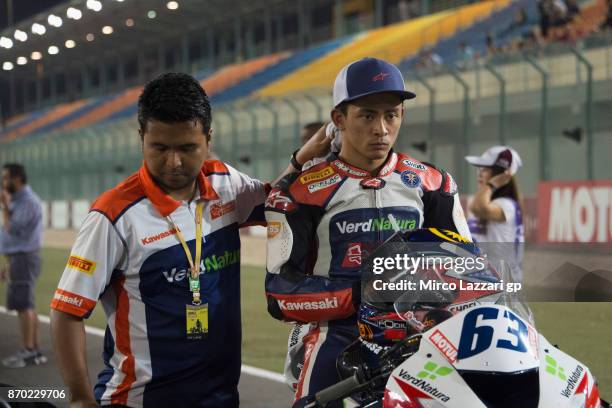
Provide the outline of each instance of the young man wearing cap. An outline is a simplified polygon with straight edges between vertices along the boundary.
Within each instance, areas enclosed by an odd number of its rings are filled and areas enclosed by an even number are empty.
[[[505,146],[494,146],[485,151],[481,156],[467,156],[466,160],[477,168],[478,189],[469,205],[469,212],[468,225],[475,241],[486,243],[509,243],[513,246],[501,245],[490,246],[489,252],[494,251],[509,264],[513,281],[522,282],[521,264],[523,255],[524,231],[522,216],[522,200],[516,180],[514,176],[522,164],[520,156],[513,148]]]
[[[268,248],[266,288],[269,312],[277,319],[310,323],[310,331],[304,338],[305,360],[296,391],[296,407],[302,406],[318,391],[339,381],[335,360],[345,347],[358,337],[355,313],[360,301],[360,269],[362,253],[384,241],[396,231],[427,227],[446,229],[470,237],[453,178],[445,172],[392,149],[399,132],[404,111],[403,101],[416,96],[406,90],[400,71],[392,64],[373,58],[365,58],[345,66],[337,76],[333,92],[334,108],[330,116],[341,134],[342,144],[339,154],[330,154],[326,160],[299,174],[284,178],[270,194],[266,202],[266,218],[268,222]]]

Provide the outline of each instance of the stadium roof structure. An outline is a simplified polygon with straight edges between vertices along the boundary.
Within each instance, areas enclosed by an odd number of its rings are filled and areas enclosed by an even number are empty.
[[[18,77],[30,75],[43,67],[45,71],[58,71],[94,63],[98,60],[153,46],[162,40],[198,34],[200,29],[203,36],[206,30],[240,30],[240,17],[272,9],[276,11],[280,8],[296,8],[295,3],[284,0],[179,0],[175,1],[159,0],[73,0],[68,1],[7,28],[0,35],[0,68],[0,76],[7,70],[4,65],[9,61],[14,75]],[[3,46],[7,44],[7,38],[13,44],[9,47]]]

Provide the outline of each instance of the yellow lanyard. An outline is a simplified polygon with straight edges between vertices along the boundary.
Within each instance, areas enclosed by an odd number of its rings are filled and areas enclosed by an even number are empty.
[[[202,244],[202,226],[203,202],[199,202],[196,207],[196,217],[195,221],[196,227],[195,248],[196,246],[195,263],[187,244],[187,243],[182,233],[169,215],[167,218],[174,228],[177,236],[186,254],[190,267],[189,284],[193,299],[192,304],[197,305],[201,304],[200,294],[200,285],[199,280]]]

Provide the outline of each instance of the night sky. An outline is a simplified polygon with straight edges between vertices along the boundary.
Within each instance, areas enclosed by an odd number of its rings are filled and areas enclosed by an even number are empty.
[[[41,12],[62,3],[67,3],[67,0],[13,0],[13,24],[17,23]],[[4,30],[7,26],[8,21],[7,8],[8,0],[0,0],[0,31]]]

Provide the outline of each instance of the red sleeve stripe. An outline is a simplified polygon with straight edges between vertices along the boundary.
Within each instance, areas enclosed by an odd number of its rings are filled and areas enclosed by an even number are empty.
[[[125,356],[120,368],[124,375],[123,380],[111,396],[111,400],[112,404],[127,405],[128,393],[136,379],[135,370],[135,360],[131,348],[131,344],[129,334],[129,299],[127,293],[124,288],[125,277],[120,277],[113,284],[117,298],[117,307],[115,321],[116,336],[115,345],[119,352]]]
[[[65,312],[78,317],[83,317],[90,313],[94,308],[97,302],[93,300],[86,298],[68,291],[65,291],[57,288],[51,303],[51,308],[60,311]]]
[[[303,396],[303,392],[304,382],[313,356],[312,355],[315,348],[320,335],[320,327],[316,327],[316,328],[312,330],[304,337],[303,341],[305,349],[304,360],[303,366],[301,371],[295,396],[295,401],[299,400]]]

